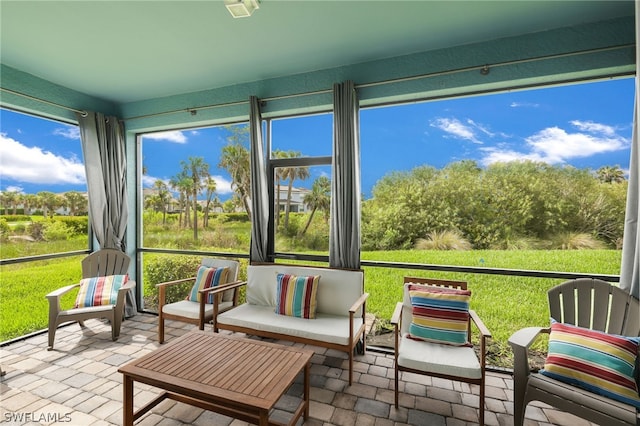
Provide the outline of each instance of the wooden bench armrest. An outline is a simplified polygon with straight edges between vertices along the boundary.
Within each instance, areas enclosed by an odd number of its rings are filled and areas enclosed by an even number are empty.
[[[245,281],[234,281],[236,282],[227,283],[201,290],[198,291],[203,294],[209,293],[215,294],[238,288],[243,286],[248,283]]]
[[[360,307],[364,305],[369,296],[369,293],[363,293],[350,308],[349,310],[350,314],[354,314]]]

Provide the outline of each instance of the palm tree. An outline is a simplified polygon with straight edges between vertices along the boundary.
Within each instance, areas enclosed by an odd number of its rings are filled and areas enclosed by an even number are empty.
[[[601,182],[608,183],[619,183],[624,181],[624,173],[617,164],[616,166],[604,166],[599,168],[596,172],[598,178]]]
[[[276,189],[275,202],[276,202],[275,209],[275,223],[276,229],[279,225],[280,219],[280,206],[281,182],[286,179],[286,175],[289,169],[280,167],[275,170]],[[290,158],[293,152],[291,151],[273,150],[273,158],[276,158],[280,159],[285,158]]]
[[[154,182],[153,187],[156,191],[156,200],[155,198],[156,210],[159,206],[162,210],[163,214],[163,225],[166,224],[166,216],[168,204],[170,200],[170,195],[167,184],[163,181],[157,178]]]
[[[16,211],[18,202],[18,198],[19,194],[17,191],[4,191],[3,194],[3,201],[7,214],[8,212],[8,208],[11,207],[13,208],[13,215],[16,215]]]
[[[193,212],[194,216],[193,218],[194,240],[197,240],[197,221],[198,209],[197,198],[203,186],[203,181],[209,174],[209,165],[205,162],[203,157],[189,157],[188,162],[182,161],[183,172],[191,179],[191,186],[193,206]]]
[[[82,204],[87,202],[85,195],[77,191],[69,191],[64,194],[64,198],[65,198],[70,211],[70,216],[76,216],[78,209]]]
[[[283,175],[288,179],[287,200],[285,210],[285,214],[284,227],[288,229],[289,221],[289,217],[293,184],[294,180],[297,179],[305,180],[310,177],[310,173],[308,167],[305,166],[301,167],[291,167],[287,168],[283,171]],[[293,157],[298,157],[301,155],[299,152],[295,152]]]
[[[314,181],[310,192],[305,195],[303,199],[304,203],[309,206],[312,210],[310,215],[304,228],[300,234],[301,236],[305,234],[308,229],[317,210],[328,211],[330,207],[330,199],[331,187],[330,180],[325,176],[321,176]]]
[[[190,225],[190,213],[189,194],[191,191],[191,180],[181,172],[170,179],[169,184],[173,190],[177,191],[179,195],[180,214],[179,215],[179,226],[186,227]],[[183,221],[183,210],[184,212],[184,224]]]
[[[62,202],[62,197],[60,197],[56,194],[48,191],[42,191],[37,194],[42,204],[44,217],[53,217],[54,213],[57,208],[61,206]]]
[[[214,199],[214,197],[217,187],[215,181],[210,175],[206,177],[205,181],[206,197],[206,201],[204,211],[204,219],[203,226],[204,228],[208,227],[209,212],[211,204]],[[215,206],[215,201],[213,205]]]
[[[239,140],[231,140],[229,144],[222,148],[219,166],[223,168],[229,172],[232,181],[231,186],[238,195],[241,200],[247,214],[250,216],[251,209],[248,201],[250,197],[250,156],[249,151]]]
[[[38,204],[38,197],[34,194],[25,194],[23,204],[24,202],[24,214],[27,215],[31,215],[31,208],[37,206]]]

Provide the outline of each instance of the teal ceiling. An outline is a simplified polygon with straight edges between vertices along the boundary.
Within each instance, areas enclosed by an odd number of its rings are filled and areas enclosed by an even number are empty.
[[[86,95],[117,104],[123,104],[315,72],[423,52],[465,45],[634,15],[634,1],[287,1],[263,0],[251,18],[232,19],[221,1],[14,1],[1,0],[0,5],[0,58],[3,65]],[[386,61],[387,67],[393,68],[393,61]]]

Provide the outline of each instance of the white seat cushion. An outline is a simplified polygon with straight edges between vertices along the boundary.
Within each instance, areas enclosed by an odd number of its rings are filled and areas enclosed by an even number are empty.
[[[199,319],[199,303],[186,300],[182,300],[171,304],[164,305],[162,309],[163,313],[171,315],[175,315],[188,318],[195,319]],[[205,304],[205,318],[212,318],[213,314],[213,304]],[[232,306],[232,302],[223,302],[219,304],[219,310],[223,311],[228,309]]]
[[[444,374],[473,379],[481,379],[481,369],[479,360],[472,347],[466,347],[452,346],[415,340],[407,337],[407,334],[403,334],[399,346],[398,366],[404,367],[426,372]]]
[[[218,325],[223,326],[224,324],[250,328],[257,331],[264,331],[298,337],[330,343],[345,345],[349,344],[349,317],[329,315],[318,312],[315,319],[307,319],[275,314],[274,306],[260,306],[245,303],[218,316]],[[363,322],[361,317],[354,319],[354,332],[362,326]]]

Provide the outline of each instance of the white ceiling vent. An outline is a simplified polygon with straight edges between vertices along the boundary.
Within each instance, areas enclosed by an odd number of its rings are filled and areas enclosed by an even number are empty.
[[[255,10],[259,8],[258,0],[225,0],[224,2],[226,7],[231,14],[234,18],[249,17]]]

